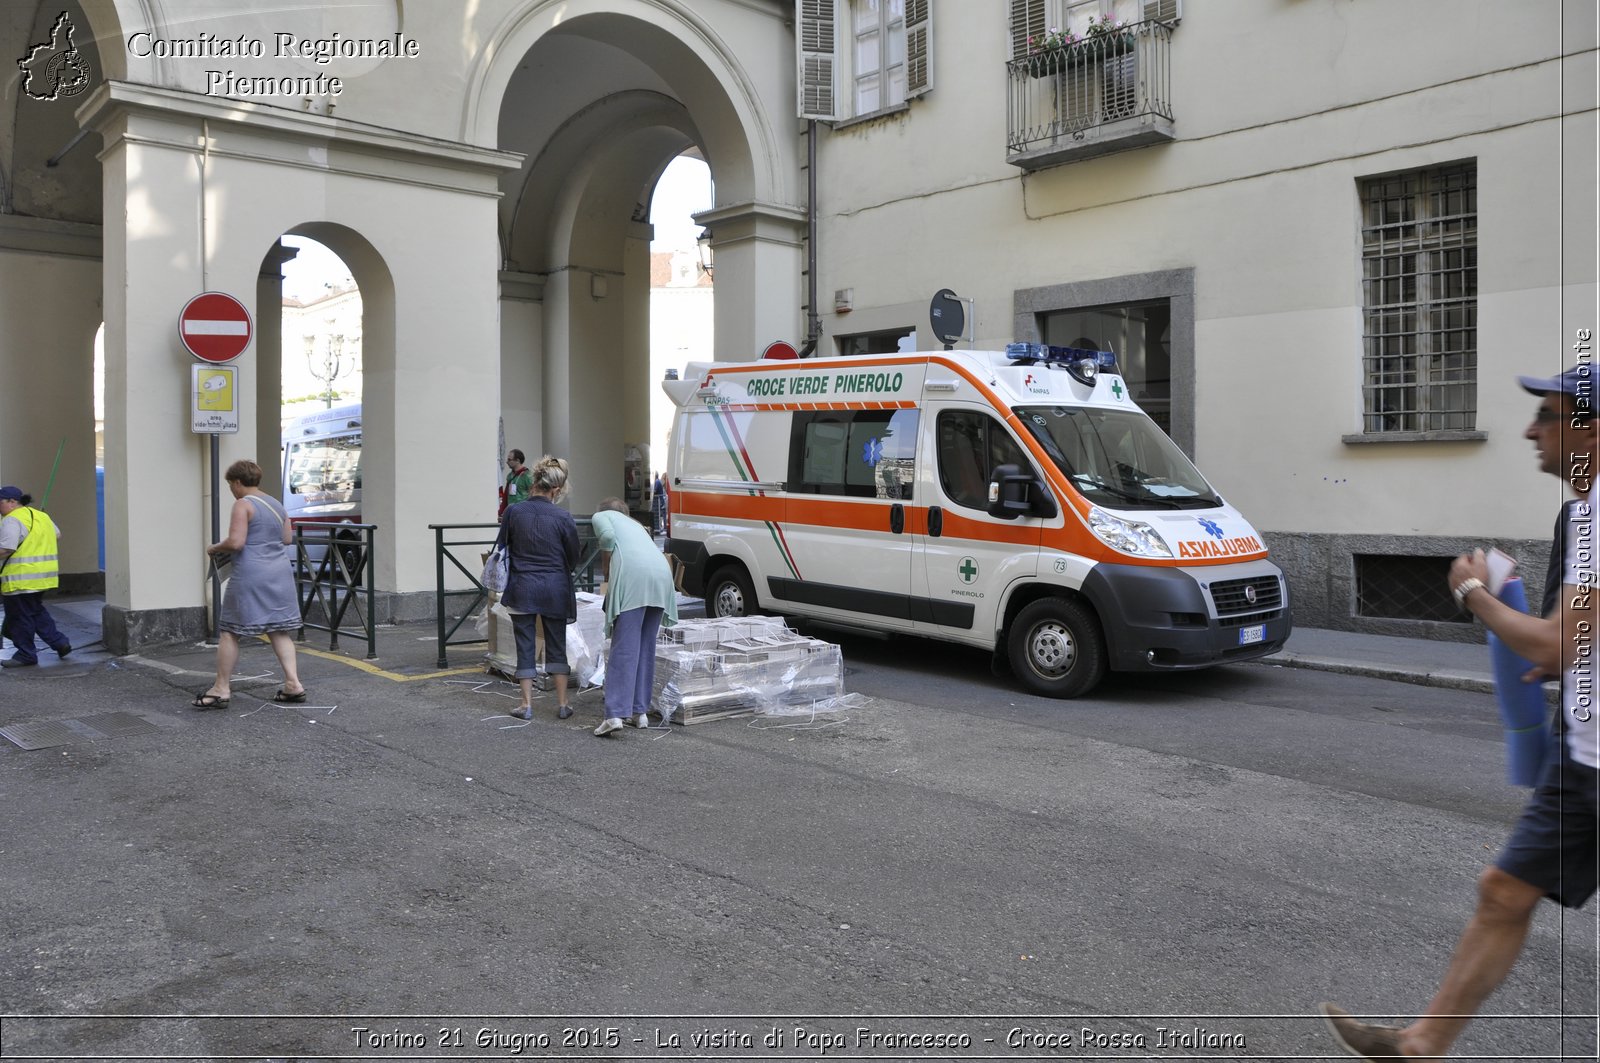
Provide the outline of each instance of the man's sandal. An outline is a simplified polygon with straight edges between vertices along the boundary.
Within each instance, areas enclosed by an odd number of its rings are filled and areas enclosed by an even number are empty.
[[[284,689],[280,688],[274,696],[273,701],[277,703],[289,703],[296,704],[305,702],[307,698],[307,693],[304,689],[300,692],[291,694]]]
[[[227,709],[230,703],[230,697],[206,693],[198,696],[191,702],[192,707],[203,710],[220,709]]]

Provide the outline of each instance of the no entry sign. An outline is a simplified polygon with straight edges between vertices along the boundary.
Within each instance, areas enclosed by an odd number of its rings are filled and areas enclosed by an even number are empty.
[[[179,317],[179,336],[182,343],[195,357],[210,363],[226,363],[236,358],[248,347],[253,335],[252,319],[244,305],[233,296],[219,292],[206,292],[191,299],[183,308]]]

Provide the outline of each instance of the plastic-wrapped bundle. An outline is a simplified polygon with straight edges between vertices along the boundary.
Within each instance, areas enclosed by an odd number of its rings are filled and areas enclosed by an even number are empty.
[[[1488,632],[1488,638],[1498,705],[1505,731],[1508,781],[1514,785],[1529,787],[1537,785],[1542,773],[1549,746],[1546,703],[1541,684],[1525,682],[1522,677],[1535,667],[1508,647],[1492,632]],[[1525,593],[1521,579],[1507,579],[1498,595],[1504,603],[1520,612],[1528,611]]]
[[[843,693],[843,657],[837,645],[799,635],[784,626],[780,618],[750,617],[734,621],[700,622],[700,630],[677,631],[657,644],[655,707],[668,719],[683,724],[750,713],[785,713]],[[712,643],[705,635],[706,630],[714,631],[719,641]]]

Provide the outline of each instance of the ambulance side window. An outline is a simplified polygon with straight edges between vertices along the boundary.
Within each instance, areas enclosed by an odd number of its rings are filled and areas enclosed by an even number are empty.
[[[979,510],[988,510],[988,481],[994,469],[1001,464],[1017,464],[1025,470],[1033,470],[1033,464],[1000,422],[980,411],[945,411],[940,414],[937,423],[939,478],[945,494],[956,505]]]
[[[685,479],[741,480],[746,478],[734,458],[729,441],[734,432],[742,438],[749,432],[749,414],[742,415],[716,412],[707,409],[687,411],[679,420],[678,439],[679,468],[673,474]]]
[[[790,459],[786,490],[792,493],[809,493],[900,500],[911,499],[915,481],[914,462],[918,415],[916,410],[847,410],[796,413],[792,422]]]

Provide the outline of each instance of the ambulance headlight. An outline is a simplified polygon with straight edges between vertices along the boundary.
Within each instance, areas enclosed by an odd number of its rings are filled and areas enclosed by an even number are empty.
[[[1171,551],[1152,526],[1143,522],[1126,519],[1107,512],[1097,507],[1091,507],[1088,520],[1091,530],[1105,544],[1121,552],[1142,557],[1167,558],[1172,556]]]

